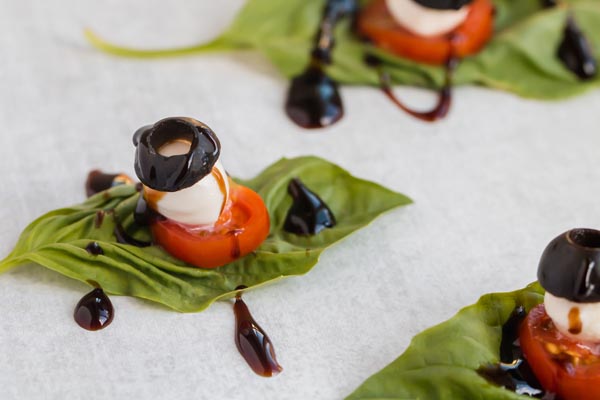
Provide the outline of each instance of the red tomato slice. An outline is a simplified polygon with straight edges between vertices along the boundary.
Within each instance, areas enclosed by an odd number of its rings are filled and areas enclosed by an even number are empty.
[[[543,303],[531,310],[520,328],[520,342],[522,350],[534,373],[544,388],[548,391],[555,393],[565,400],[595,400],[600,399],[600,350],[600,345],[589,346],[573,340],[560,333],[555,327],[547,314]]]
[[[250,189],[232,182],[230,192],[231,198],[230,217],[223,221],[218,221],[216,225],[208,230],[191,230],[190,227],[167,219],[159,220],[152,224],[151,228],[154,240],[173,256],[190,264],[204,268],[215,268],[231,262],[252,252],[265,240],[269,233],[270,223],[268,212],[261,197]]]
[[[360,12],[357,23],[358,31],[373,41],[375,45],[397,55],[421,62],[432,64],[445,64],[451,55],[461,58],[478,52],[493,35],[494,7],[491,0],[474,0],[471,4],[467,19],[451,33],[428,37],[419,36],[412,33],[397,24],[389,12],[384,0],[374,0]]]

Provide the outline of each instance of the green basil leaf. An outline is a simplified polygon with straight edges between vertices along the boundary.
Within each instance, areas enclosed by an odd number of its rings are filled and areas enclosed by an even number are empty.
[[[254,179],[240,182],[258,192],[264,200],[271,217],[271,231],[269,237],[255,252],[232,263],[216,269],[203,269],[190,266],[172,257],[158,246],[143,248],[117,243],[113,233],[116,218],[107,213],[101,225],[96,227],[97,211],[114,209],[116,216],[130,234],[141,240],[147,240],[151,237],[147,228],[136,227],[133,223],[133,214],[139,194],[133,185],[118,186],[89,198],[84,204],[50,212],[31,223],[23,232],[14,250],[0,264],[0,273],[23,263],[33,262],[80,281],[96,281],[108,293],[134,296],[157,302],[182,312],[194,312],[203,310],[216,300],[233,297],[236,286],[243,285],[253,288],[284,277],[305,274],[315,265],[322,251],[368,223],[384,212],[411,203],[410,199],[374,183],[356,178],[341,168],[317,157],[302,157],[293,159],[282,159],[268,168]],[[292,201],[287,192],[288,183],[294,177],[298,177],[330,206],[338,222],[336,226],[313,236],[299,236],[285,232],[282,227]],[[93,256],[84,249],[92,241],[97,241],[104,251],[104,255]]]
[[[515,307],[521,305],[528,310],[543,301],[543,289],[535,282],[524,289],[508,293],[493,293],[482,296],[477,303],[461,310],[452,318],[415,336],[406,351],[398,358],[382,370],[365,381],[347,400],[374,399],[531,399],[531,397],[518,395],[513,392],[489,383],[476,372],[479,367],[499,362],[499,353],[502,325],[507,321]]]
[[[578,94],[599,84],[600,77],[583,83],[560,62],[556,55],[568,11],[567,6],[549,10],[541,9],[541,0],[494,0],[497,11],[495,36],[480,53],[463,61],[456,72],[455,84],[478,84],[515,93],[521,96],[542,99],[558,99]],[[180,49],[143,51],[116,46],[108,43],[88,31],[87,35],[92,44],[105,51],[123,56],[144,57],[156,57],[245,48],[252,48],[261,51],[286,77],[292,77],[304,69],[308,62],[309,53],[321,16],[325,0],[289,0],[283,1],[261,0],[249,0],[230,27],[220,37],[209,43]],[[360,85],[379,85],[376,73],[362,62],[366,50],[375,51],[387,61],[387,68],[394,83],[438,88],[443,82],[443,70],[439,67],[425,65],[384,53],[359,41],[351,31],[348,20],[337,28],[333,65],[329,69],[330,76],[342,83]],[[592,0],[567,0],[568,4],[593,46],[595,54],[600,55],[600,2]]]

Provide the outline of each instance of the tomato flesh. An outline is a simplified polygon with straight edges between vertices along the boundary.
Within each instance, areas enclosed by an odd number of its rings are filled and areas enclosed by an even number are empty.
[[[465,21],[450,33],[425,37],[414,34],[399,25],[393,18],[388,10],[384,0],[374,0],[360,12],[357,23],[357,28],[360,33],[373,41],[375,45],[397,55],[425,63],[440,65],[445,63],[452,56],[461,58],[478,52],[493,35],[494,7],[491,0],[475,0],[471,3],[469,12]]]
[[[524,355],[536,376],[546,391],[555,393],[564,400],[595,400],[600,399],[600,344],[587,344],[573,340],[558,331],[545,311],[545,306],[541,304],[531,310],[521,326],[519,338]]]
[[[204,228],[184,225],[168,219],[159,219],[150,226],[155,242],[160,245],[173,256],[192,265],[203,268],[215,268],[231,262],[252,252],[265,240],[269,233],[270,225],[269,214],[260,196],[249,188],[232,183],[230,190],[231,203],[226,218],[222,218],[213,226]]]

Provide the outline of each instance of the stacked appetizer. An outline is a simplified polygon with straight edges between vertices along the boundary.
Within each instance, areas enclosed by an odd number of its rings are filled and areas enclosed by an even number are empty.
[[[136,221],[150,224],[154,241],[177,258],[199,267],[212,268],[224,265],[255,250],[268,236],[270,224],[267,210],[260,196],[249,188],[234,183],[229,177],[219,160],[221,148],[218,138],[208,126],[192,118],[166,118],[153,125],[140,128],[133,137],[136,148],[135,171],[143,186],[143,195],[136,213]]]
[[[494,7],[491,0],[373,0],[360,12],[358,19],[358,31],[372,40],[375,45],[397,55],[425,63],[436,64],[443,64],[451,57],[461,58],[478,52],[493,35]]]
[[[417,118],[430,122],[445,117],[450,109],[452,84],[476,84],[513,92],[524,97],[543,99],[559,99],[579,94],[599,83],[594,41],[600,32],[600,5],[594,3],[547,0],[510,1],[502,0],[288,0],[284,2],[249,0],[229,29],[214,41],[189,47],[161,50],[138,50],[113,45],[88,32],[88,38],[96,47],[120,56],[147,57],[178,55],[208,51],[255,48],[263,52],[284,74],[292,79],[285,104],[285,111],[292,121],[303,128],[321,128],[334,124],[344,116],[344,108],[337,83],[379,85],[387,97],[399,108]],[[416,111],[404,104],[391,90],[396,83],[439,88],[439,101],[430,111]],[[263,25],[265,15],[272,23]],[[261,25],[261,29],[248,28]]]
[[[520,329],[520,343],[525,356],[537,378],[545,390],[556,394],[566,400],[587,400],[600,399],[600,231],[589,229],[574,229],[559,236],[550,243],[544,252],[539,265],[538,276],[539,282],[546,291],[543,304],[539,305],[530,311]]]
[[[533,397],[548,400],[600,400],[600,249],[600,231],[592,229],[573,229],[560,235],[550,242],[542,254],[538,268],[538,282],[515,292],[486,294],[477,303],[461,310],[455,317],[416,336],[403,354],[380,372],[371,377],[349,396],[348,400],[371,398],[481,399],[525,399]]]

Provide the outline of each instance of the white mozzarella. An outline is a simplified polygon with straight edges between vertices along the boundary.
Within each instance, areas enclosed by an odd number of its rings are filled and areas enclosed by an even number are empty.
[[[386,4],[389,11],[396,22],[403,27],[414,34],[421,36],[434,36],[447,33],[453,30],[464,22],[467,17],[470,7],[466,5],[457,10],[439,10],[425,7],[412,0],[386,0]]]
[[[221,163],[217,161],[212,170],[218,173],[211,173],[190,187],[174,192],[166,192],[162,194],[153,206],[158,212],[167,218],[187,225],[213,225],[218,219],[228,200],[229,186],[229,179]],[[176,140],[163,145],[158,152],[165,157],[187,153],[191,145],[189,141],[181,140]]]
[[[545,308],[547,313],[550,317],[559,331],[567,336],[580,341],[595,342],[600,342],[600,303],[578,303],[570,301],[564,298],[560,298],[546,292],[544,300]],[[582,328],[580,334],[574,334],[569,332],[569,314],[573,308],[577,308],[579,313],[579,318]]]
[[[212,225],[218,220],[227,199],[223,192],[221,185],[214,174],[209,174],[192,186],[175,192],[166,192],[156,203],[156,210],[161,214],[167,218],[184,224],[195,225]],[[212,169],[217,169],[223,178],[224,188],[225,193],[229,193],[229,180],[219,160]]]

